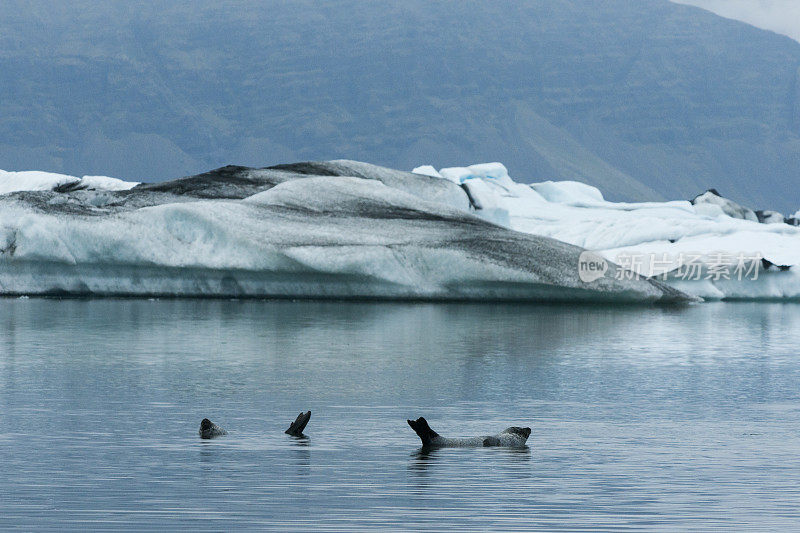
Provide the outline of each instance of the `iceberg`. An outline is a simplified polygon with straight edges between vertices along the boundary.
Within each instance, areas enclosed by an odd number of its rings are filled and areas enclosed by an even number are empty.
[[[789,220],[781,213],[776,211],[770,210],[760,210],[755,212],[757,218],[760,223],[772,224],[779,223],[789,223]]]
[[[709,189],[704,193],[696,197],[692,200],[692,204],[707,204],[716,205],[720,207],[724,213],[730,217],[753,221],[760,221],[757,215],[753,210],[744,207],[730,200],[723,197],[714,189]]]
[[[441,176],[451,180],[457,175],[461,186],[469,191],[472,212],[488,221],[525,233],[553,238],[590,250],[607,260],[646,277],[655,277],[679,290],[704,299],[789,300],[800,299],[800,228],[794,225],[799,213],[788,219],[773,211],[754,211],[728,200],[712,189],[690,201],[626,203],[606,201],[596,187],[573,181],[524,184],[513,181],[505,168],[492,163],[493,173],[482,175],[476,172],[440,170]]]
[[[579,270],[583,248],[545,236],[515,230],[477,216],[495,200],[474,182],[483,209],[473,207],[466,189],[449,179],[400,171],[353,161],[342,160],[291,164],[259,169],[232,166],[168,182],[130,185],[104,179],[16,176],[0,199],[0,295],[84,295],[413,299],[456,300],[681,302],[694,299],[665,283],[625,270],[611,262],[604,265],[609,275],[590,283],[582,280]],[[493,186],[518,187],[510,178],[494,179],[501,167],[496,164],[474,168],[468,181],[480,180]],[[507,204],[497,199],[498,210]]]
[[[0,170],[0,195],[20,191],[46,191],[85,190],[83,189],[117,191],[130,189],[136,186],[139,182],[127,182],[119,179],[103,176],[85,176],[81,178],[75,176],[39,171],[30,171],[12,172]]]

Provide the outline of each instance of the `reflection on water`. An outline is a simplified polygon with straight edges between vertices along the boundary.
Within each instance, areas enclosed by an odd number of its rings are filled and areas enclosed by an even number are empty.
[[[329,530],[442,528],[519,530],[567,528],[786,528],[797,524],[800,468],[800,361],[800,306],[788,304],[709,304],[680,308],[170,300],[30,300],[0,300],[0,452],[4,473],[0,486],[0,527],[78,529],[84,527],[134,529],[320,528]],[[528,449],[514,450],[493,448],[425,450],[404,420],[424,415],[443,436],[491,435],[511,425],[532,426]],[[196,432],[204,416],[228,429],[227,437],[201,442]],[[299,411],[314,411],[304,439],[282,433]]]

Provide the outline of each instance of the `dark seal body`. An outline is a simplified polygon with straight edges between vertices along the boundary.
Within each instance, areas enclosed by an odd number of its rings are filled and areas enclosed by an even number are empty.
[[[431,429],[426,420],[421,417],[414,421],[407,420],[409,425],[421,439],[423,447],[430,448],[457,447],[524,447],[531,432],[531,427],[510,427],[495,435],[464,438],[449,438],[443,437]]]

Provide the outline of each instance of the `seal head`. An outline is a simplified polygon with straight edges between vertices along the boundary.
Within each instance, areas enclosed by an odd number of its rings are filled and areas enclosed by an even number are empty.
[[[431,429],[427,421],[424,417],[420,417],[416,420],[407,420],[407,422],[411,428],[415,431],[420,438],[423,446],[433,446],[434,444],[440,436],[438,433]]]
[[[215,424],[205,417],[201,422],[199,433],[201,439],[212,439],[227,434],[227,431],[221,427]]]
[[[515,427],[510,427],[505,430],[504,429],[504,433],[509,433],[518,435],[522,438],[526,440],[528,439],[531,433],[531,427],[519,427],[513,426]]]

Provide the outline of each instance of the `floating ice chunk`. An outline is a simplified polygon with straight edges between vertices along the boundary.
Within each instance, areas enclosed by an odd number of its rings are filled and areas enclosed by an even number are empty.
[[[706,203],[720,206],[725,214],[731,217],[758,222],[758,218],[756,214],[753,210],[744,207],[729,199],[722,197],[714,188],[707,191],[691,200],[693,204],[699,204]]]
[[[8,189],[41,191],[19,197],[0,197],[0,293],[34,293],[245,296],[510,299],[651,300],[684,297],[681,293],[652,280],[615,278],[626,271],[613,264],[593,285],[580,284],[576,266],[581,246],[615,262],[621,254],[641,254],[644,259],[669,253],[667,284],[707,298],[800,298],[800,228],[781,223],[759,224],[755,213],[712,192],[704,201],[618,203],[606,201],[598,189],[576,182],[514,183],[504,166],[496,163],[442,169],[441,178],[389,169],[352,160],[290,164],[266,169],[227,167],[189,178],[131,188],[134,184],[102,177],[75,177],[45,173],[3,173],[0,180]],[[715,271],[715,251],[732,258],[741,253],[760,258],[755,280],[707,276]],[[679,255],[700,253],[701,278],[678,278]],[[660,273],[644,262],[629,271],[646,276]],[[777,222],[780,214],[762,212],[762,219]],[[497,225],[537,236],[525,236]]]
[[[23,171],[13,172],[0,170],[0,194],[5,194],[20,191],[42,191],[53,190],[62,186],[75,184],[79,182],[80,178],[73,176],[48,172],[34,171]]]
[[[136,186],[139,182],[128,182],[114,178],[102,176],[85,176],[81,178],[63,174],[35,171],[27,171],[11,172],[0,170],[0,194],[23,191],[39,191],[97,189],[113,191],[127,190]]]
[[[461,184],[464,180],[472,176],[472,172],[468,168],[464,167],[451,167],[449,168],[442,168],[439,172],[442,178],[446,179],[453,182],[457,184]]]
[[[496,180],[506,185],[510,185],[514,183],[509,176],[506,168],[502,163],[487,163],[472,165],[468,167],[458,167],[444,168],[439,171],[441,177],[459,184],[469,179],[479,178]]]
[[[720,196],[712,189],[692,201],[621,203],[605,201],[597,188],[577,182],[544,182],[526,186],[512,182],[507,184],[490,177],[479,177],[466,166],[448,170],[452,175],[465,177],[462,186],[469,193],[476,215],[519,231],[550,237],[597,252],[609,260],[620,262],[623,255],[638,256],[637,263],[624,266],[645,276],[656,274],[655,260],[668,255],[666,271],[679,268],[679,257],[699,256],[700,279],[678,279],[673,273],[666,281],[673,286],[697,296],[708,298],[787,299],[800,298],[800,278],[794,275],[800,268],[800,227],[800,212],[786,220],[777,212],[762,212],[760,219],[755,212]],[[757,269],[758,279],[706,279],[709,274],[714,278],[719,254],[731,258],[763,258],[766,262]]]
[[[80,181],[80,186],[90,189],[97,189],[109,191],[119,191],[128,190],[140,184],[136,182],[125,181],[115,178],[103,176],[83,176]]]
[[[466,197],[462,188],[423,181],[420,176],[348,162],[331,162],[298,166],[296,172],[280,168],[282,182],[244,198],[201,200],[181,196],[184,186],[179,180],[158,189],[136,187],[105,208],[83,205],[86,194],[73,194],[69,205],[49,206],[48,199],[67,196],[45,191],[20,198],[0,198],[0,293],[6,294],[86,294],[160,296],[388,298],[492,300],[626,301],[686,301],[690,297],[652,279],[607,277],[588,284],[578,278],[579,248],[547,238],[515,232],[480,220],[464,208],[453,206],[450,188]],[[220,184],[240,181],[251,169],[231,170],[225,173],[208,173],[187,183],[195,195],[198,187],[232,192]],[[318,175],[319,171],[361,172],[365,177]],[[610,274],[620,270],[614,265],[609,265]],[[439,197],[425,193],[439,190]]]
[[[755,211],[759,222],[764,224],[768,224],[785,223],[785,218],[782,213],[775,211],[767,210],[761,211]]]
[[[511,185],[514,183],[509,176],[507,168],[502,163],[492,162],[472,165],[467,167],[471,174],[471,177],[480,178],[486,178],[495,180],[505,185]]]
[[[550,202],[570,204],[576,202],[589,203],[597,203],[604,202],[603,194],[595,187],[576,181],[563,181],[559,182],[547,181],[545,182],[531,184],[531,188],[541,195],[545,199]]]
[[[412,173],[434,177],[438,178],[442,178],[442,176],[433,166],[429,165],[423,165],[413,169]]]

